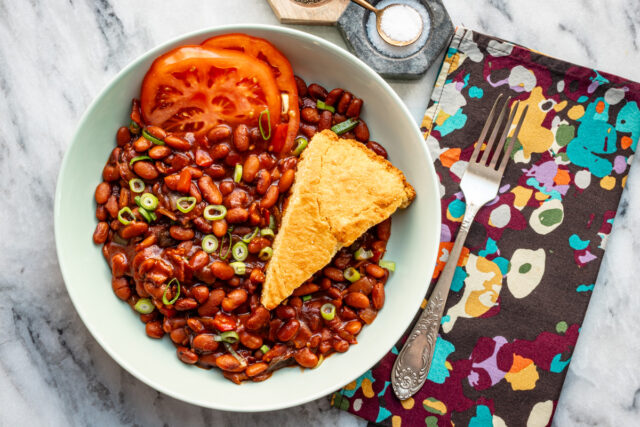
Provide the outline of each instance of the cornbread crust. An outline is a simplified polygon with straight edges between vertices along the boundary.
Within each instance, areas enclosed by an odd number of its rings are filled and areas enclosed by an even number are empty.
[[[273,309],[316,272],[326,266],[341,247],[348,246],[370,228],[388,218],[399,208],[406,208],[415,197],[415,191],[407,182],[402,172],[358,141],[339,139],[335,133],[326,130],[315,135],[302,155],[298,165],[289,201],[273,245],[273,256],[267,267],[261,302],[268,309]]]

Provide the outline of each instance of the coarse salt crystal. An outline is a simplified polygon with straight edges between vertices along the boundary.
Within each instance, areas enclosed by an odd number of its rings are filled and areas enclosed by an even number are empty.
[[[421,15],[413,8],[403,4],[399,4],[388,8],[381,16],[380,28],[389,38],[401,42],[406,42],[417,39],[423,27]]]

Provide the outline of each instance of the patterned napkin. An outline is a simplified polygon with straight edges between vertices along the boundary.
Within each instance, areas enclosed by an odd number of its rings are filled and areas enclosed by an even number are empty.
[[[442,228],[439,260],[433,279],[443,268],[466,206],[458,185],[488,112],[498,93],[509,94],[530,107],[497,198],[478,213],[457,267],[428,379],[421,391],[407,401],[398,401],[390,386],[390,371],[404,338],[371,370],[332,396],[332,404],[375,423],[394,426],[544,426],[550,424],[591,294],[640,133],[640,85],[621,78],[564,62],[510,43],[465,29],[458,29],[449,47],[422,125],[441,183]]]

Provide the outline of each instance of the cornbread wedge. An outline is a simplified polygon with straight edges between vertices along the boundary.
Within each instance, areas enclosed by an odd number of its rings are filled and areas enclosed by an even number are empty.
[[[358,141],[339,139],[335,133],[326,130],[315,135],[302,155],[297,170],[288,205],[284,213],[279,231],[274,240],[272,257],[267,267],[261,302],[268,309],[274,308],[304,282],[329,263],[340,248],[351,245],[354,241],[371,227],[387,219],[399,208],[406,208],[415,197],[415,191],[407,182],[402,172]]]

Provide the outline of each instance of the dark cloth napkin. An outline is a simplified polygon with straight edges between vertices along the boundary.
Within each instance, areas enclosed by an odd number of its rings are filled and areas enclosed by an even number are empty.
[[[545,426],[550,424],[590,298],[634,152],[640,136],[640,85],[622,78],[552,58],[514,44],[465,29],[457,29],[446,54],[422,126],[441,184],[442,228],[439,259],[434,280],[442,269],[466,207],[458,184],[489,111],[499,93],[509,95],[529,106],[527,118],[518,138],[497,198],[479,212],[470,232],[454,278],[427,383],[413,398],[400,402],[390,388],[390,371],[406,336],[371,370],[332,396],[332,404],[375,423],[394,426]]]

